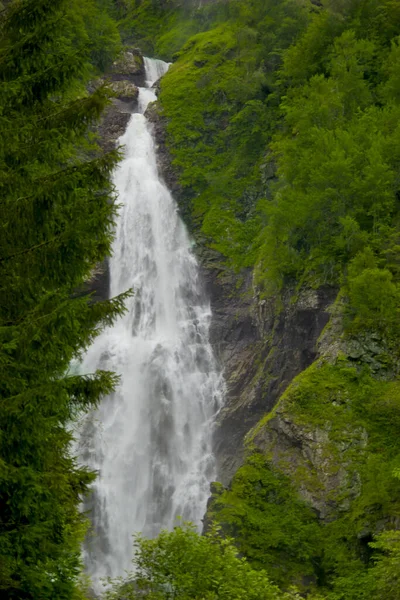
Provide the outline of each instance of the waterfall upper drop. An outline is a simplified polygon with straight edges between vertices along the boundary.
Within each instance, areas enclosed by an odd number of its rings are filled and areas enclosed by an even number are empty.
[[[116,170],[114,181],[121,205],[110,266],[111,296],[116,295],[130,288],[134,290],[126,315],[98,337],[86,355],[83,366],[87,373],[98,368],[113,370],[121,376],[120,385],[113,395],[104,399],[98,410],[87,418],[80,435],[81,455],[88,466],[98,471],[89,508],[94,532],[86,544],[85,560],[95,588],[99,589],[99,579],[118,575],[129,569],[132,555],[132,533],[141,532],[147,536],[155,536],[162,527],[172,528],[178,515],[199,524],[206,508],[210,482],[215,476],[211,441],[213,417],[221,404],[223,385],[209,341],[210,308],[202,293],[197,262],[191,250],[191,241],[177,211],[177,206],[157,171],[155,147],[150,125],[143,114],[149,101],[157,99],[150,87],[169,68],[165,62],[145,59],[147,88],[139,89],[139,114],[133,114],[125,133],[119,141],[125,148],[125,157]]]

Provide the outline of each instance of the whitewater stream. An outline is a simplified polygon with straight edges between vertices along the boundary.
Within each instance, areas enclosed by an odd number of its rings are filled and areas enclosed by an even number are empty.
[[[146,536],[155,536],[161,528],[173,528],[178,515],[200,525],[206,506],[210,482],[216,476],[211,440],[213,419],[221,404],[223,384],[209,341],[210,307],[202,292],[198,266],[187,231],[178,214],[176,203],[158,174],[154,141],[151,127],[144,115],[147,105],[157,99],[151,86],[168,70],[168,65],[160,60],[145,59],[147,87],[140,89],[138,114],[133,114],[126,131],[119,141],[124,147],[124,158],[114,174],[114,181],[121,204],[110,266],[111,297],[132,287],[134,294],[128,301],[128,311],[113,327],[106,330],[98,337],[84,359],[83,370],[90,373],[98,368],[111,370],[121,375],[120,385],[114,394],[104,399],[97,411],[86,418],[80,433],[79,445],[82,461],[99,473],[90,499],[86,505],[93,527],[85,545],[84,558],[96,592],[101,591],[101,578],[119,576],[131,567],[133,532],[141,532]]]

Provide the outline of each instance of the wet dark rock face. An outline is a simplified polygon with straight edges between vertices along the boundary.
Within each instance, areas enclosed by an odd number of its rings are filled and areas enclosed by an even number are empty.
[[[131,116],[137,109],[139,91],[138,86],[143,86],[145,81],[145,70],[143,58],[139,49],[131,49],[124,52],[119,60],[115,62],[109,72],[99,83],[106,81],[110,84],[116,96],[104,114],[97,128],[101,148],[106,152],[113,150],[116,146],[119,138],[124,134]],[[95,301],[108,299],[110,280],[108,265],[108,261],[106,260],[97,266],[91,277],[84,286],[85,290],[92,293]]]
[[[121,112],[118,106],[117,102],[113,101],[113,104],[104,116],[98,128],[98,132],[101,139],[101,145],[105,152],[109,152],[115,148],[117,140],[125,131],[131,115],[131,112]]]
[[[118,139],[125,131],[129,121],[130,115],[136,111],[139,92],[138,87],[143,86],[145,78],[145,71],[143,58],[139,49],[132,49],[123,53],[120,59],[114,63],[110,71],[105,75],[105,80],[109,82],[116,96],[105,113],[99,125],[98,130],[101,146],[106,152],[114,149]]]
[[[101,263],[99,263],[93,271],[90,277],[75,293],[79,296],[88,294],[91,294],[91,301],[96,302],[105,300],[109,298],[110,291],[110,278],[108,264],[108,259],[106,259]]]
[[[204,276],[211,301],[213,316],[211,331],[211,341],[224,372],[227,389],[225,405],[219,416],[215,436],[215,451],[217,456],[219,481],[226,485],[243,462],[245,436],[265,414],[273,409],[281,395],[294,378],[313,362],[317,354],[317,341],[330,316],[327,310],[336,297],[337,291],[331,288],[324,288],[317,291],[305,289],[293,302],[293,292],[289,289],[284,296],[281,309],[277,310],[275,300],[260,301],[253,289],[251,272],[245,275],[239,288],[235,276],[205,270]]]
[[[160,175],[178,203],[178,205],[182,205],[182,197],[184,193],[182,188],[179,183],[177,173],[172,164],[172,157],[168,149],[166,142],[166,118],[161,114],[159,103],[151,103],[147,109],[145,115],[152,125],[156,143],[157,157],[157,163]],[[154,90],[157,92],[157,83]]]

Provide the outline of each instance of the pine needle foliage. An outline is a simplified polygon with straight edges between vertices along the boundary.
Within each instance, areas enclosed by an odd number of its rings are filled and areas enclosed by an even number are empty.
[[[78,358],[104,326],[113,322],[123,311],[124,295],[107,302],[94,303],[81,289],[96,265],[110,253],[116,205],[110,174],[120,157],[117,151],[102,155],[88,131],[108,102],[109,92],[105,86],[90,94],[85,90],[92,70],[85,19],[92,0],[79,3],[62,0],[20,0],[11,3],[1,16],[0,35],[0,306],[0,596],[9,599],[62,599],[79,598],[80,545],[85,529],[85,519],[77,508],[95,474],[78,465],[71,451],[72,435],[68,425],[76,415],[95,406],[101,395],[112,391],[117,379],[111,372],[99,372],[83,376],[71,376],[68,371],[71,360]]]

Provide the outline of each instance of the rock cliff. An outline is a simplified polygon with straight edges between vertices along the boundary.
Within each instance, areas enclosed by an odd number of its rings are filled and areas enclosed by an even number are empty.
[[[102,146],[105,151],[113,149],[118,139],[124,132],[129,121],[130,115],[136,110],[139,92],[138,87],[144,85],[145,72],[144,67],[143,57],[138,49],[132,49],[124,52],[121,58],[113,64],[111,70],[106,74],[105,78],[110,84],[115,95],[110,106],[104,115],[100,123],[98,130]]]
[[[106,152],[115,148],[119,137],[125,132],[131,115],[136,110],[139,93],[138,87],[144,85],[145,71],[143,57],[139,49],[131,49],[125,51],[119,60],[115,61],[110,70],[98,84],[104,81],[109,83],[115,95],[110,105],[104,114],[97,128],[97,132],[101,148]],[[85,289],[93,294],[94,301],[105,299],[109,298],[109,271],[107,261],[97,266],[90,279],[86,284]]]
[[[252,284],[252,273],[248,271],[237,275],[224,269],[217,254],[203,247],[200,240],[197,248],[207,293],[212,306],[211,342],[224,373],[227,388],[225,405],[219,416],[215,436],[215,449],[218,465],[218,478],[226,485],[244,460],[244,438],[265,413],[271,411],[281,395],[293,379],[313,362],[317,354],[317,341],[329,319],[329,307],[335,299],[338,290],[327,287],[317,290],[304,290],[297,295],[289,288],[279,304],[273,300],[261,300]],[[166,122],[159,105],[152,104],[146,114],[153,125],[157,144],[158,163],[161,174],[174,195],[184,217],[187,200],[179,183],[166,142]]]

